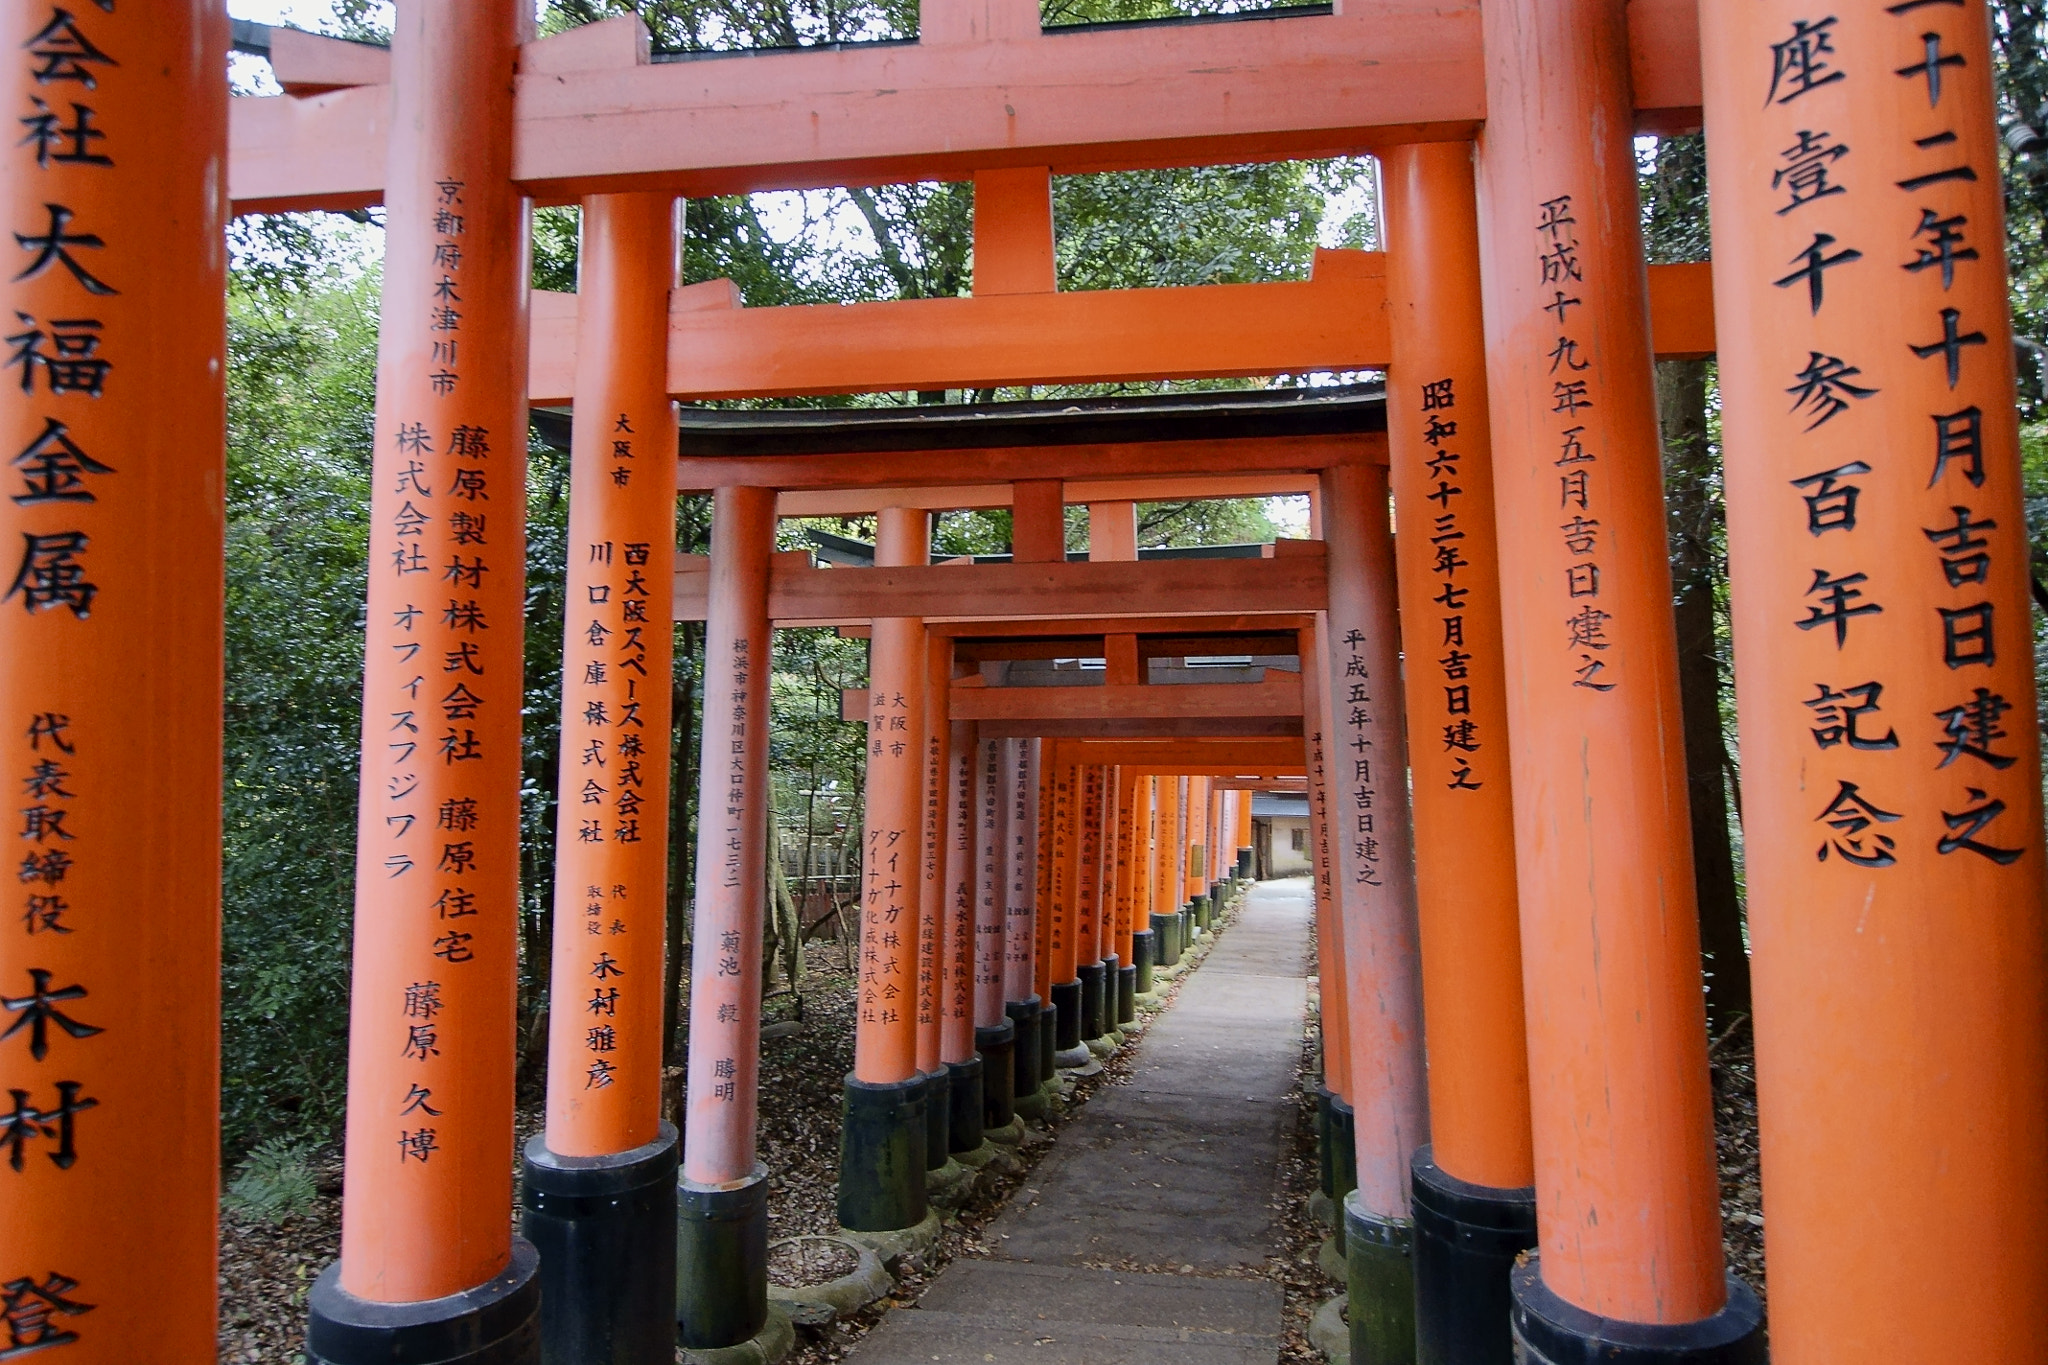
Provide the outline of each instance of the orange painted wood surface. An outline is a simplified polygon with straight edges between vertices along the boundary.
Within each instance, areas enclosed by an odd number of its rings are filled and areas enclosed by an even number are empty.
[[[528,58],[516,83],[515,176],[531,194],[561,202],[592,192],[661,188],[695,196],[783,188],[963,177],[991,167],[1049,166],[1059,172],[1340,155],[1403,141],[1469,138],[1486,114],[1477,5],[1473,0],[1353,0],[1337,14],[1083,32],[1034,33],[990,4],[979,24],[939,18],[925,42],[568,71]],[[247,97],[232,101],[230,188],[237,212],[368,206],[381,201],[389,103],[383,86],[305,98]],[[1700,101],[1694,0],[1632,0],[1636,102],[1659,127]]]
[[[771,615],[778,625],[825,624],[871,619],[880,615],[970,618],[977,624],[1004,618],[1057,619],[1065,613],[1098,619],[1122,612],[1138,617],[1170,613],[1259,612],[1298,613],[1322,607],[1326,590],[1321,559],[1313,556],[1254,560],[1156,560],[1132,562],[1066,562],[816,569],[792,564],[779,555],[771,572]],[[676,620],[703,620],[708,600],[708,565],[692,557],[676,573]]]
[[[1383,256],[1378,253],[1323,251],[1310,281],[1002,295],[753,309],[697,306],[671,308],[668,358],[671,396],[684,400],[1080,382],[1131,381],[1385,368],[1390,359]],[[1714,353],[1710,265],[1694,263],[1649,267],[1653,331],[1658,354],[1674,359]],[[535,404],[561,404],[571,400],[575,345],[574,296],[536,292],[529,391]],[[964,471],[956,462],[946,476],[957,483]],[[916,482],[881,473],[886,482]]]

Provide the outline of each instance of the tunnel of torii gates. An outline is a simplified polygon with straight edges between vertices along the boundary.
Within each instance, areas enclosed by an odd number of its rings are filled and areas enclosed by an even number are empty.
[[[2048,1360],[2048,1142],[2040,778],[1989,35],[1983,0],[1806,6],[1785,0],[1366,0],[1193,22],[1041,30],[1031,0],[926,0],[916,41],[665,61],[630,17],[537,40],[518,0],[400,0],[389,50],[251,27],[286,93],[229,100],[219,0],[11,4],[18,139],[9,144],[11,445],[0,531],[0,685],[18,875],[0,970],[1,1359],[204,1361],[215,1349],[225,218],[238,212],[385,207],[342,1255],[311,1290],[308,1358],[319,1361],[647,1361],[744,1340],[762,1321],[765,1185],[754,1136],[770,628],[824,622],[871,633],[858,1058],[846,1085],[840,1221],[882,1235],[926,1218],[925,1171],[1038,1093],[1048,1059],[1112,1024],[1244,842],[1242,782],[1304,776],[1315,813],[1329,1131],[1350,1136],[1356,1183],[1343,1202],[1355,1359],[1540,1362],[1760,1360],[1760,1308],[1723,1264],[1651,360],[1719,353],[1774,1354],[1782,1362]],[[1386,252],[1320,252],[1306,282],[1079,293],[1054,288],[1051,174],[1369,152],[1381,166]],[[748,310],[725,281],[678,288],[677,196],[934,179],[976,184],[972,297]],[[526,1148],[522,1236],[511,1168],[524,464],[529,405],[574,409],[571,554],[547,1130]],[[672,461],[679,400],[1357,370],[1385,372],[1385,399],[1226,408],[1176,424],[1171,401],[1090,423],[991,416],[726,434]],[[658,1112],[672,617],[708,622],[686,1132]],[[1133,502],[1311,491],[1316,535],[1252,560],[1137,557]],[[1644,269],[1632,136],[1706,127],[1714,265]],[[878,512],[876,564],[818,569],[773,553],[778,515]],[[532,202],[582,204],[579,293],[529,291],[524,223]],[[1011,563],[928,563],[931,509],[1011,506]],[[1099,687],[1003,687],[1007,664],[1052,654],[1105,660]],[[709,563],[673,556],[677,490],[714,493]],[[1239,681],[1154,683],[1152,659],[1264,658]],[[1060,511],[1090,506],[1087,562],[1065,562]]]

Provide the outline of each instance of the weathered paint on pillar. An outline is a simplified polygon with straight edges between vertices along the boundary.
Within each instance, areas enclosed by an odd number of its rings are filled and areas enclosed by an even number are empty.
[[[546,1132],[548,1150],[568,1157],[625,1152],[656,1139],[660,1118],[673,642],[673,556],[676,491],[675,420],[665,384],[666,298],[678,272],[678,203],[670,195],[640,194],[587,197],[582,211],[575,426],[573,430],[563,666]],[[758,603],[741,603],[742,636],[722,638],[724,649],[767,648],[764,545],[760,551]],[[712,941],[699,892],[697,946]],[[722,642],[715,622],[708,639]]]
[[[18,247],[6,272],[20,397],[10,404],[7,496],[0,499],[0,730],[7,756],[9,906],[0,969],[0,1083],[12,1096],[0,1126],[11,1169],[0,1169],[0,1279],[6,1290],[8,1357],[66,1346],[62,1362],[214,1359],[219,1086],[224,316],[227,20],[218,5],[167,2],[149,6],[15,7],[15,107],[27,132],[7,148],[7,216]]]
[[[1336,866],[1332,848],[1329,791],[1331,776],[1329,749],[1328,653],[1323,642],[1327,627],[1301,631],[1304,738],[1310,811],[1308,836],[1311,855],[1317,942],[1323,1084],[1348,1105],[1353,1095],[1351,1045],[1341,913],[1334,886]]]
[[[770,796],[767,763],[772,635],[769,613],[769,574],[775,539],[774,491],[731,486],[714,492],[700,777],[687,1084],[688,1118],[684,1134],[683,1177],[694,1185],[715,1186],[749,1178],[755,1167],[766,840]]]
[[[1007,858],[1009,793],[1005,763],[1007,741],[987,738],[977,744],[977,817],[976,838],[978,878],[974,925],[974,1024],[982,1028],[998,1028],[1004,1022],[1006,911],[1009,888]]]
[[[946,902],[943,922],[941,1060],[947,1063],[968,1063],[976,1054],[974,1035],[975,1024],[977,893],[979,885],[976,835],[978,827],[977,742],[972,722],[950,722],[946,758]]]
[[[1319,644],[1325,663],[1323,709],[1328,721],[1323,788],[1331,841],[1331,882],[1339,914],[1350,1054],[1360,1201],[1372,1215],[1398,1220],[1409,1217],[1410,1157],[1429,1137],[1423,1070],[1420,974],[1394,566],[1385,471],[1378,465],[1351,462],[1325,471],[1322,478],[1329,585],[1328,627]]]
[[[1993,80],[1996,66],[1983,3],[1846,7],[1823,12],[1763,1],[1702,10],[1754,988],[1774,1359],[1793,1365],[1862,1357],[2013,1361],[2048,1359],[2048,1007],[2044,1007],[2041,781]]]
[[[1489,117],[1481,139],[1480,200],[1489,393],[1494,444],[1542,1279],[1552,1292],[1583,1310],[1633,1323],[1684,1323],[1714,1315],[1726,1301],[1667,558],[1623,8],[1609,0],[1500,0],[1483,8]]]
[[[922,621],[916,618],[877,618],[872,625],[861,928],[861,960],[854,1075],[863,1082],[906,1082],[918,1074],[917,984],[922,831],[924,827],[926,638]],[[876,564],[883,566],[923,565],[928,559],[928,514],[921,509],[887,508],[879,513]]]
[[[1007,809],[1005,813],[1007,893],[1004,909],[1005,938],[1005,1002],[1027,1002],[1037,992],[1038,844],[1040,795],[1040,741],[1033,739],[1005,739],[1003,743]]]
[[[1395,360],[1388,377],[1389,474],[1396,512],[1396,550],[1406,685],[1426,1030],[1431,1043],[1428,1090],[1433,1159],[1445,1172],[1470,1183],[1500,1189],[1524,1188],[1533,1180],[1501,612],[1472,149],[1465,143],[1392,147],[1381,161],[1389,247],[1389,301]]]
[[[1243,791],[1236,811],[1236,834],[1235,847],[1239,849],[1252,849],[1253,843],[1252,810],[1254,793],[1250,791]]]
[[[923,746],[926,761],[922,778],[918,939],[917,970],[917,1058],[919,1070],[928,1073],[941,1066],[945,927],[948,910],[947,859],[948,730],[947,701],[951,669],[951,640],[930,634],[926,640],[925,694]]]
[[[524,20],[512,0],[457,5],[400,3],[392,48],[392,125],[408,132],[390,141],[371,516],[363,742],[340,1287],[361,1300],[406,1302],[446,1297],[493,1279],[510,1259],[524,585],[526,208],[510,182],[512,74]]]

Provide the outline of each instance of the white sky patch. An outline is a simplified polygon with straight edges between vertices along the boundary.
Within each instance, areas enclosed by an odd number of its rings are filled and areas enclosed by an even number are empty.
[[[1307,495],[1297,494],[1264,499],[1264,512],[1285,539],[1308,539],[1310,523],[1310,501]]]

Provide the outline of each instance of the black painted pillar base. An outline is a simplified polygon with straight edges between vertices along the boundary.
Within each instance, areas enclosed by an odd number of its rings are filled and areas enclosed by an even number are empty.
[[[1336,1159],[1331,1112],[1334,1095],[1325,1084],[1318,1083],[1316,1090],[1316,1132],[1319,1169],[1319,1188],[1324,1197],[1330,1200],[1333,1208],[1341,1211],[1341,1196],[1336,1191],[1335,1179]],[[1334,1220],[1341,1230],[1341,1212]]]
[[[1078,979],[1062,983],[1055,983],[1050,986],[1051,1004],[1056,1017],[1054,1043],[1056,1051],[1067,1051],[1080,1046],[1083,997],[1083,982]]]
[[[949,1104],[947,1153],[973,1152],[983,1145],[984,1084],[985,1060],[978,1055],[965,1062],[947,1063]]]
[[[1012,1084],[1011,1096],[1013,1104],[1035,1093],[1042,1083],[1039,1060],[1040,1030],[1038,1024],[1040,999],[1034,994],[1026,1000],[1006,1002],[1005,1012],[1014,1028]]]
[[[926,1090],[925,1101],[926,1133],[925,1170],[936,1170],[944,1166],[952,1149],[950,1138],[951,1103],[950,1096],[950,1070],[943,1064],[935,1070],[925,1073]]]
[[[1538,1245],[1534,1188],[1505,1189],[1471,1184],[1436,1167],[1431,1146],[1419,1147],[1411,1161],[1415,1257],[1417,1365],[1513,1365],[1509,1276],[1518,1255]]]
[[[846,1230],[865,1232],[888,1232],[916,1226],[928,1214],[924,1177],[927,1164],[926,1077],[919,1075],[898,1083],[868,1083],[849,1075],[844,1084],[842,1146],[837,1203],[838,1223]]]
[[[981,1130],[1007,1127],[1015,1118],[1017,1031],[1014,1021],[1007,1019],[999,1026],[976,1028],[976,1046],[982,1065],[980,1081],[981,1111]]]
[[[1237,851],[1237,876],[1239,880],[1248,883],[1253,880],[1254,866],[1254,849],[1247,847],[1239,847]]]
[[[1524,1365],[1701,1365],[1767,1365],[1768,1355],[1762,1309],[1754,1293],[1732,1274],[1728,1276],[1728,1301],[1720,1312],[1702,1321],[1680,1324],[1645,1324],[1601,1318],[1563,1300],[1541,1281],[1539,1257],[1532,1255],[1511,1271],[1512,1325],[1516,1360]]]
[[[676,1174],[680,1142],[673,1126],[663,1121],[653,1142],[622,1153],[591,1157],[562,1156],[547,1149],[543,1134],[525,1143],[522,1176],[522,1233],[540,1255],[542,1358],[546,1365],[577,1365],[588,1360],[613,1365],[667,1365],[672,1360],[676,1289]]]
[[[1120,1027],[1135,1023],[1137,1018],[1137,998],[1139,994],[1139,968],[1133,965],[1120,967],[1117,972],[1115,992],[1116,1004],[1116,1024]]]
[[[1158,955],[1156,960],[1159,966],[1169,967],[1178,966],[1182,945],[1180,936],[1181,918],[1177,912],[1163,915],[1153,914],[1151,918]]]
[[[1189,910],[1193,924],[1203,933],[1209,932],[1213,925],[1211,897],[1205,893],[1199,893],[1191,899]]]
[[[1133,934],[1133,965],[1137,974],[1137,994],[1151,994],[1155,986],[1154,977],[1158,938],[1155,917],[1150,917],[1155,927],[1138,931]]]
[[[386,1303],[360,1299],[339,1287],[339,1262],[328,1266],[316,1280],[308,1298],[307,1365],[390,1365],[394,1362],[423,1365],[542,1365],[540,1257],[531,1242],[515,1237],[508,1266],[498,1276],[473,1289],[439,1299],[408,1303]]]
[[[1358,1365],[1414,1365],[1417,1359],[1413,1224],[1406,1219],[1384,1218],[1366,1212],[1354,1191],[1343,1202],[1351,1358]]]
[[[1051,1085],[1055,1079],[1057,1069],[1056,1058],[1059,1048],[1057,1037],[1058,1011],[1050,1004],[1040,1005],[1037,1021],[1039,1033],[1039,1078],[1041,1086]]]
[[[768,1182],[765,1171],[758,1166],[749,1181],[733,1186],[706,1186],[678,1181],[678,1212],[674,1239],[676,1263],[675,1341],[690,1349],[706,1349],[741,1345],[761,1332],[767,1321]],[[564,1360],[563,1365],[582,1365],[586,1361],[610,1365],[610,1357],[592,1356]]]
[[[1181,907],[1178,913],[1180,941],[1183,952],[1187,951],[1200,937],[1198,924],[1195,918],[1192,899]]]
[[[1332,1165],[1330,1198],[1339,1211],[1345,1208],[1347,1199],[1357,1186],[1355,1119],[1353,1107],[1332,1092],[1330,1100],[1330,1146]],[[1346,1250],[1346,1219],[1341,1216],[1336,1219],[1336,1248],[1341,1252]]]
[[[1229,885],[1227,881],[1219,880],[1211,883],[1209,895],[1211,919],[1212,925],[1216,916],[1220,914],[1226,902]]]
[[[1102,1036],[1104,1032],[1104,990],[1105,970],[1103,962],[1078,965],[1077,974],[1080,992],[1077,1042],[1085,1042]]]

